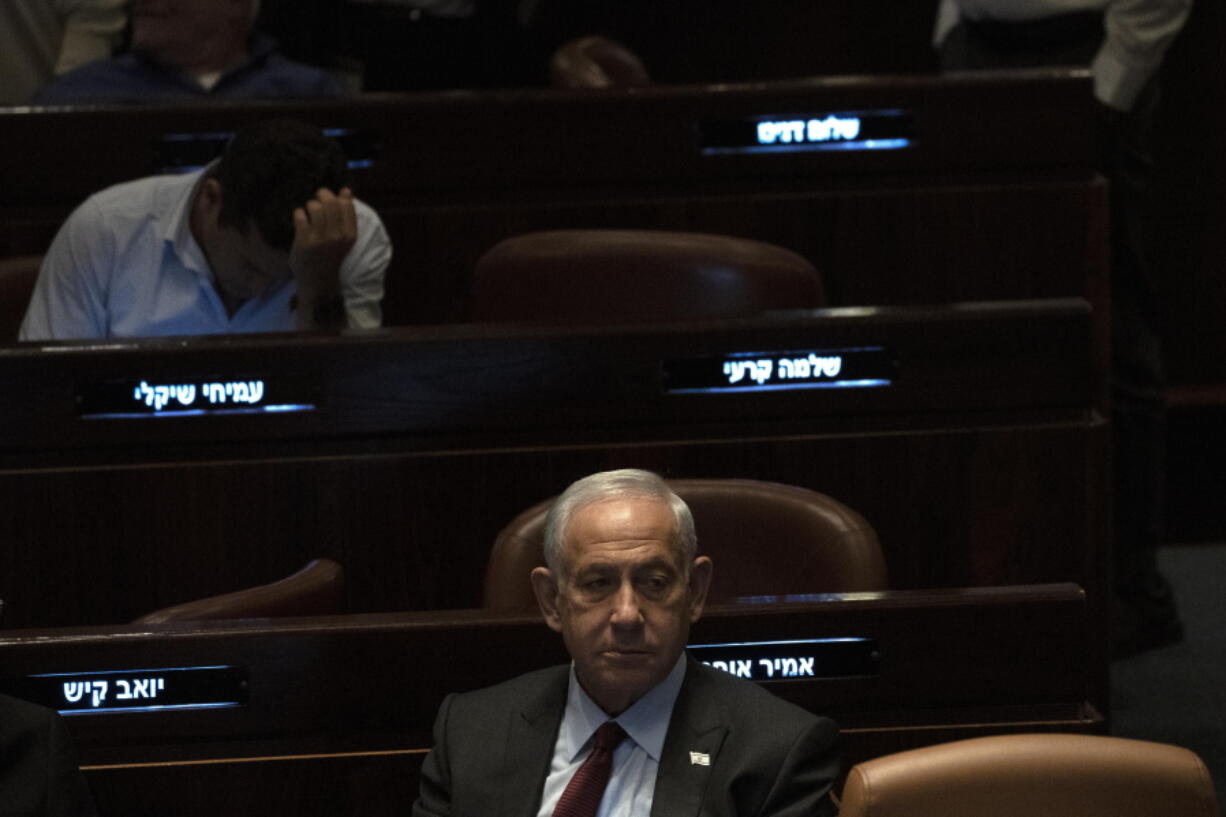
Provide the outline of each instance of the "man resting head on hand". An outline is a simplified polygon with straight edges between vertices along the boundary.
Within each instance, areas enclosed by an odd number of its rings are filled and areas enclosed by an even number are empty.
[[[146,178],[111,187],[87,199],[65,222],[48,251],[19,337],[24,340],[131,337],[378,327],[384,275],[391,258],[391,244],[377,215],[348,189],[346,160],[339,146],[313,126],[287,119],[260,123],[236,134],[219,160],[197,173]]]

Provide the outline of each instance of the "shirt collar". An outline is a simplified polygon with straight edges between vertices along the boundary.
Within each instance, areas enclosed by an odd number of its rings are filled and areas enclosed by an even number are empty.
[[[672,711],[686,671],[686,656],[683,651],[665,678],[626,710],[614,718],[623,728],[631,739],[655,761],[659,762]],[[568,760],[573,761],[581,749],[585,747],[598,728],[611,718],[588,695],[578,682],[572,661],[569,680],[567,703],[561,728],[564,739],[569,739],[574,752]]]
[[[202,170],[183,175],[182,184],[172,188],[169,198],[162,210],[166,215],[159,226],[163,240],[169,244],[182,265],[190,269],[206,282],[212,282],[212,274],[203,250],[192,233],[190,222],[191,206],[198,188],[215,162]]]
[[[242,59],[226,68],[216,72],[219,76],[218,83],[232,75],[246,70],[266,60],[277,52],[279,45],[276,39],[258,32],[253,34],[248,38],[246,52]],[[136,64],[143,65],[145,70],[155,71],[173,77],[197,91],[211,92],[212,88],[204,89],[194,76],[178,69],[156,61],[142,53],[130,51],[116,58]]]

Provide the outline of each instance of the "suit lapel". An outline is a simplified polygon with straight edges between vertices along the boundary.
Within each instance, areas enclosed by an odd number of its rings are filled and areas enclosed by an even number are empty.
[[[710,775],[726,735],[727,728],[709,692],[704,674],[705,669],[691,658],[687,658],[686,676],[676,702],[663,748],[652,802],[651,817],[688,817],[699,814]]]
[[[501,791],[499,814],[508,817],[535,817],[540,805],[541,794],[551,761],[559,727],[565,706],[568,677],[568,667],[563,669],[543,688],[542,694],[518,711],[511,712],[503,768],[506,778],[501,787],[495,787],[494,791]]]

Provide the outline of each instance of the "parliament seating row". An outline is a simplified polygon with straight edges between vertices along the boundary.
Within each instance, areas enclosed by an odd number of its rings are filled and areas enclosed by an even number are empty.
[[[293,813],[302,815],[403,814],[415,794],[420,761],[432,742],[431,725],[443,695],[484,686],[566,658],[560,641],[537,616],[454,609],[432,612],[0,632],[0,690],[80,714],[68,716],[87,776],[105,814]],[[755,680],[801,707],[834,717],[841,724],[845,766],[894,751],[970,736],[1022,731],[1102,732],[1105,723],[1090,697],[1092,662],[1085,595],[1076,585],[1060,584],[759,599],[757,604],[714,605],[694,627],[689,641],[696,657]]]
[[[0,486],[4,527],[23,547],[0,552],[0,589],[7,627],[125,622],[159,607],[271,581],[319,555],[346,567],[348,610],[357,612],[478,606],[488,551],[500,529],[518,513],[586,473],[621,466],[651,467],[669,477],[741,477],[793,484],[832,494],[865,516],[878,531],[894,587],[911,588],[1074,580],[1092,591],[1101,585],[1104,426],[1089,304],[1075,300],[813,311],[698,324],[580,329],[446,326],[338,336],[173,339],[162,341],[0,349],[0,365],[22,388],[0,394]]]
[[[678,195],[647,212],[626,207],[587,210],[572,217],[543,208],[511,207],[507,196],[485,197],[467,222],[433,206],[419,208],[432,225],[398,235],[406,278],[425,268],[421,254],[442,258],[463,275],[481,251],[514,232],[562,226],[658,226],[752,235],[797,249],[826,270],[839,263],[836,303],[884,303],[892,296],[912,299],[927,286],[936,301],[1023,296],[982,291],[994,282],[1026,283],[1025,270],[1044,277],[1054,258],[1078,252],[1077,215],[1054,203],[1050,184],[1020,189],[1016,207],[1010,208],[975,181],[940,196],[896,188],[886,196],[792,196],[762,190],[757,203],[737,209],[730,197],[709,195],[726,183],[718,182],[687,197]],[[1158,176],[1152,196],[1166,242],[1162,254],[1164,315],[1173,404],[1222,403],[1226,334],[1216,331],[1223,249],[1217,227],[1226,215],[1220,191],[1225,165],[1213,146],[1226,116],[1215,102],[1225,79],[1213,71],[1226,12],[1220,4],[1200,2],[1165,59],[1163,103],[1155,139]],[[69,115],[3,110],[6,151],[0,158],[0,177],[11,181],[0,196],[0,257],[43,252],[67,211],[94,189],[164,167],[155,155],[163,133],[218,132],[248,119],[232,106],[214,106],[204,113],[106,109]],[[603,117],[596,99],[583,104],[593,114],[541,142],[539,130],[521,141],[514,94],[455,93],[411,96],[407,102],[422,132],[439,120],[443,152],[417,138],[411,127],[390,129],[383,143],[419,156],[416,164],[388,175],[437,177],[472,148],[476,169],[495,180],[501,171],[498,162],[481,163],[477,149],[496,152],[504,166],[517,166],[518,154],[563,158],[581,151],[591,128],[616,131],[629,137],[612,148],[594,150],[602,164],[619,169],[656,144],[653,114],[641,128],[625,124],[636,106],[616,99]],[[797,75],[792,60],[816,61],[803,75],[932,71],[928,39],[934,6],[930,0],[900,9],[882,0],[853,2],[772,4],[772,38],[814,39],[814,48],[777,48],[751,55],[717,49],[716,57],[790,63],[783,72],[770,69],[725,98],[758,94],[763,80]],[[930,137],[964,142],[971,152],[1004,151],[999,169],[1006,173],[1027,167],[1008,151],[1043,150],[1080,141],[1089,155],[1089,125],[1082,113],[1060,112],[1059,94],[1037,86],[1031,93],[981,77],[972,84],[984,94],[923,111]],[[466,309],[462,286],[436,301],[428,290],[450,283],[408,279],[392,294],[393,322],[438,320]],[[317,57],[319,12],[336,0],[314,0],[310,3],[264,0],[286,43],[303,40],[307,60]],[[485,142],[459,130],[454,118],[432,116],[431,106],[486,108],[512,130],[485,129]],[[912,82],[881,74],[852,81],[852,97],[871,84],[891,88],[892,104],[925,109],[907,90],[942,81],[927,76]],[[705,63],[671,46],[661,28],[647,25],[644,53],[659,53],[687,68]],[[759,17],[747,21],[736,7],[718,23],[737,37],[763,36]],[[982,276],[978,291],[944,299],[940,293],[959,275]],[[820,95],[774,107],[767,92],[757,113],[808,111]],[[91,144],[108,146],[105,162],[79,147],[81,132],[91,133]],[[536,110],[539,128],[556,121],[540,103],[525,106],[523,122]],[[645,18],[620,6],[603,10],[641,28]],[[256,117],[274,110],[315,118],[308,106],[257,108]],[[796,167],[785,159],[759,165],[760,177],[778,179],[770,167]],[[518,223],[502,227],[473,220],[502,214]],[[446,242],[468,234],[475,246],[449,251]],[[891,268],[910,271],[891,288],[884,277]],[[954,195],[971,196],[953,223]],[[812,20],[808,25],[778,27],[779,18]],[[344,119],[369,122],[370,106]],[[479,112],[468,119],[479,129],[491,120]],[[661,82],[696,81],[662,72]],[[644,167],[678,166],[672,152],[666,161]],[[845,76],[817,86],[849,85]],[[660,187],[672,185],[675,175],[663,173]],[[387,97],[373,105],[399,104],[400,97]],[[563,133],[576,133],[575,145],[558,138]],[[321,124],[339,120],[319,110]],[[1090,98],[1087,90],[1077,103],[1083,110]],[[858,291],[875,282],[875,295]],[[684,100],[694,91],[673,89]],[[644,189],[638,200],[660,192]]]
[[[0,256],[43,253],[64,216],[92,192],[129,178],[205,164],[223,145],[228,131],[273,116],[300,117],[336,132],[351,156],[356,191],[380,211],[396,248],[384,299],[388,324],[454,322],[471,316],[472,269],[480,255],[504,238],[536,230],[575,228],[663,229],[741,236],[778,244],[808,258],[825,278],[829,304],[876,305],[1073,296],[1102,304],[1106,226],[1103,183],[1092,169],[1091,90],[1085,71],[1041,71],[942,77],[835,77],[760,84],[662,87],[630,92],[501,91],[364,96],[348,100],[164,107],[132,106],[5,112],[6,151],[0,158]],[[85,130],[100,144],[123,145],[102,162],[80,150],[75,135]]]

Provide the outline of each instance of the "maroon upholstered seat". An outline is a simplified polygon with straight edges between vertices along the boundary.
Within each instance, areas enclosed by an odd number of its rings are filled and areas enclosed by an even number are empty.
[[[885,563],[875,531],[859,514],[833,498],[805,488],[769,482],[738,479],[668,479],[669,486],[689,505],[695,521],[699,552],[711,556],[716,566],[708,600],[725,603],[742,597],[883,590],[888,587]],[[488,608],[527,609],[537,606],[528,578],[532,569],[543,564],[543,527],[553,497],[522,512],[498,534],[488,561],[483,605]]]
[[[646,86],[652,84],[648,71],[639,56],[622,44],[602,36],[588,36],[569,41],[556,50],[550,60],[550,83],[552,87],[565,89],[584,88],[620,88]]]
[[[320,558],[311,561],[294,574],[274,582],[207,598],[187,602],[152,612],[135,619],[133,623],[145,624],[195,620],[323,615],[343,612],[344,598],[344,572],[342,566],[330,559]]]
[[[1069,817],[1218,817],[1214,786],[1202,761],[1190,750],[1165,744],[1101,736],[1058,734],[1018,734],[969,739],[883,756],[852,767],[844,788],[840,817]]]
[[[533,322],[555,324],[594,324],[656,322],[753,316],[768,310],[814,308],[824,305],[822,282],[817,270],[804,257],[784,248],[754,240],[720,235],[646,230],[561,230],[525,234],[501,241],[479,258],[474,271],[474,318],[480,322]]]
[[[16,340],[37,279],[42,260],[41,254],[0,259],[0,342],[11,342]]]

